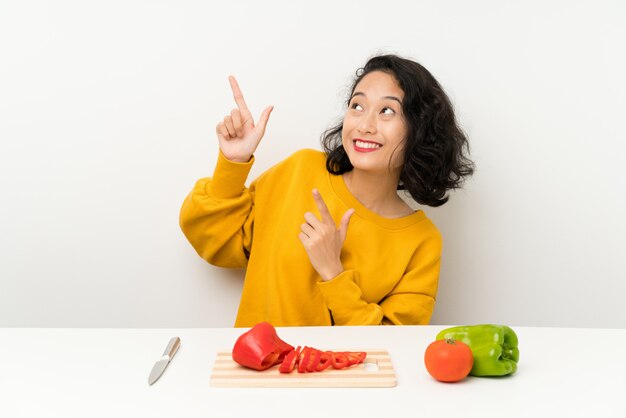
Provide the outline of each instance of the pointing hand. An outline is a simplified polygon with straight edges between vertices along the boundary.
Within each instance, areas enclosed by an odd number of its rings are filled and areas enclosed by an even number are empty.
[[[220,149],[225,157],[229,160],[237,162],[248,162],[252,156],[265,133],[266,126],[274,106],[268,106],[262,113],[256,125],[247,106],[239,86],[234,76],[229,76],[229,81],[237,107],[231,111],[230,115],[225,116],[224,120],[217,125],[216,131],[219,142]]]
[[[344,271],[340,258],[341,249],[346,238],[349,221],[354,212],[354,209],[350,209],[344,213],[338,229],[324,201],[318,191],[314,188],[313,196],[320,213],[322,220],[318,219],[313,213],[307,212],[304,216],[306,221],[301,227],[299,238],[303,245],[315,270],[319,273],[323,280],[328,281]]]

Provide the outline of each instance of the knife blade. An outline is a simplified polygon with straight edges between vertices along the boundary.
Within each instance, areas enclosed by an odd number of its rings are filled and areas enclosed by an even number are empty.
[[[150,373],[148,381],[151,386],[154,383],[159,379],[174,356],[180,346],[180,337],[173,337],[169,342],[160,360],[155,363]]]

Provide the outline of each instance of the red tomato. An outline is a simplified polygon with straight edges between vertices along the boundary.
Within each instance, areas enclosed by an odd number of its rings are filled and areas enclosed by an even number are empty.
[[[424,358],[426,368],[433,378],[439,381],[446,382],[456,382],[464,379],[469,373],[473,365],[473,355],[471,349],[464,343],[450,339],[446,339],[436,341],[430,344],[426,350]]]

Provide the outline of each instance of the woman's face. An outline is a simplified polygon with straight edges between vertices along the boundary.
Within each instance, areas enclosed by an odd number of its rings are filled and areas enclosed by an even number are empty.
[[[381,71],[373,71],[362,78],[355,88],[344,117],[342,135],[342,144],[354,168],[360,170],[388,175],[390,166],[393,173],[398,173],[402,164],[404,152],[404,143],[407,132],[406,122],[402,110],[402,104],[404,93],[393,76]]]

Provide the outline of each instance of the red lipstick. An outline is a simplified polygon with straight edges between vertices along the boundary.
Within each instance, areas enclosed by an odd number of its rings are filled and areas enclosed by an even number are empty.
[[[373,152],[381,148],[382,146],[381,144],[373,141],[364,140],[360,138],[354,138],[353,143],[354,149],[358,152]],[[357,145],[360,144],[361,146]],[[373,144],[371,145],[368,144]]]

